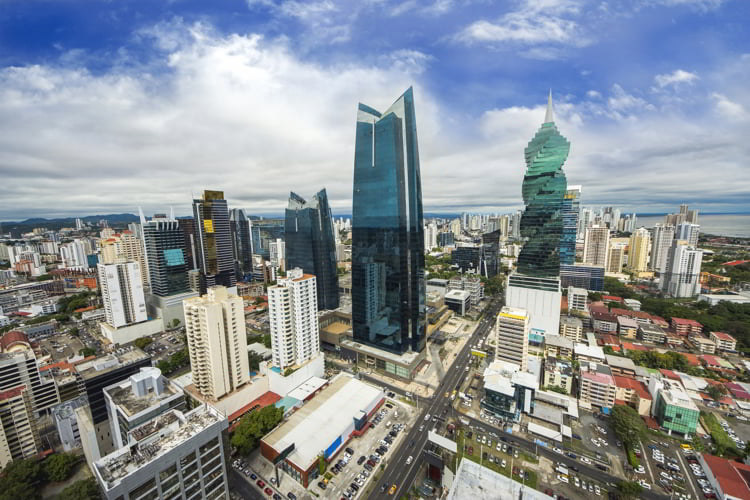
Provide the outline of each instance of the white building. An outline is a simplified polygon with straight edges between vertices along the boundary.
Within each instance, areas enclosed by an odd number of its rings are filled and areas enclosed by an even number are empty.
[[[96,461],[93,468],[96,479],[108,500],[132,500],[146,498],[229,498],[225,452],[221,433],[228,428],[227,418],[206,404],[187,413],[171,410],[131,432],[128,436],[129,444]]]
[[[186,333],[194,383],[199,392],[207,398],[216,400],[249,382],[249,366],[247,352],[243,299],[233,294],[229,294],[227,288],[219,285],[208,289],[206,295],[185,300],[183,304]]]
[[[99,284],[101,289],[107,323],[115,328],[142,322],[147,320],[147,312],[140,266],[137,262],[128,262],[115,264],[98,264]]]
[[[584,244],[583,263],[590,264],[607,268],[610,233],[609,228],[603,225],[594,225],[586,229]]]
[[[698,243],[700,229],[700,225],[688,222],[679,223],[676,229],[674,238],[677,240],[683,240],[687,241],[689,246],[697,247]]]
[[[438,228],[435,222],[428,223],[424,227],[424,241],[425,251],[430,251],[438,246],[437,241]]]
[[[317,311],[317,299],[316,276],[304,274],[300,268],[289,270],[286,278],[279,279],[276,285],[268,288],[269,314],[272,347],[273,365],[282,370],[295,365],[300,365],[317,356],[320,351],[319,329]]]
[[[666,293],[674,297],[692,297],[696,295],[700,292],[700,287],[699,278],[702,260],[702,251],[688,245],[685,240],[675,240],[672,245],[668,254],[667,263],[665,270],[661,279],[661,289]]]
[[[667,224],[661,224],[657,223],[652,231],[652,241],[651,254],[649,266],[649,270],[661,273],[665,272],[667,264],[667,256],[673,240],[675,230],[674,226]]]
[[[274,267],[283,269],[285,266],[285,244],[284,240],[279,238],[269,243],[269,253],[271,265]]]
[[[588,292],[586,289],[569,286],[568,289],[567,299],[568,301],[568,311],[587,311],[587,306]]]
[[[61,267],[63,268],[81,271],[89,269],[86,246],[85,241],[78,239],[60,246],[60,254],[62,261]]]
[[[508,307],[506,305],[496,317],[495,340],[495,359],[517,364],[523,372],[528,369],[528,344],[530,325],[530,318],[528,313],[524,309]]]
[[[533,334],[543,336],[548,334],[555,335],[559,332],[560,324],[560,311],[562,295],[559,278],[537,278],[516,273],[509,276],[506,294],[505,305],[509,307],[525,309],[530,318],[530,327]]]

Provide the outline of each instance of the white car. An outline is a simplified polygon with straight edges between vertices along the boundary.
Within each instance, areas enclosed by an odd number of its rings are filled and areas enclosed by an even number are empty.
[[[424,419],[425,421],[429,421],[430,419],[430,414],[426,414],[425,418]]]
[[[599,496],[601,495],[601,491],[598,485],[595,485],[594,488],[596,495]]]
[[[413,457],[411,456],[409,456],[406,461],[406,464],[409,465],[412,463],[413,459]]]
[[[576,487],[580,487],[580,482],[578,477],[574,477],[574,483]]]
[[[643,480],[640,480],[639,483],[644,489],[651,490],[652,488],[650,484]]]
[[[501,467],[505,468],[507,464],[506,460],[504,458],[501,463]]]
[[[567,476],[559,474],[557,474],[557,479],[562,482],[567,483],[569,483],[569,480]]]
[[[580,461],[587,464],[591,464],[592,463],[590,459],[586,457],[582,457],[581,456]]]
[[[564,451],[556,447],[554,447],[553,450],[555,452],[560,454],[564,453],[562,452]]]
[[[635,469],[635,472],[638,474],[645,474],[646,471],[645,468],[641,465]]]

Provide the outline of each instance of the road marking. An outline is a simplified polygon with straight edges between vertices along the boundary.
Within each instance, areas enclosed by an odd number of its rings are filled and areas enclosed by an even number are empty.
[[[678,459],[683,467],[684,468],[685,476],[686,479],[695,493],[696,499],[699,499],[700,497],[695,487],[694,483],[691,479],[692,473],[691,475],[692,470],[688,473],[688,468],[683,461],[681,456],[680,455],[679,450],[676,454]]]
[[[642,442],[640,442],[641,452],[642,450],[642,455],[644,458],[649,474],[651,478],[651,483],[655,485],[655,482],[652,470],[648,459],[647,458],[647,453]]]

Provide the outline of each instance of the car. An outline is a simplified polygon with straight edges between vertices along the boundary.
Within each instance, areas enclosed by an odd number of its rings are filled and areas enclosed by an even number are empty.
[[[594,491],[593,487],[593,483],[590,482],[588,485],[588,490],[589,492],[593,492]]]
[[[650,444],[649,443],[648,448],[654,450],[658,449],[658,447],[654,444]]]
[[[556,475],[558,476],[556,476],[558,480],[565,483],[569,483],[569,480],[567,476],[559,474]]]
[[[373,469],[373,465],[372,467],[369,463],[365,463],[363,467],[364,467],[364,469],[368,471],[372,471]]]
[[[274,477],[273,476],[270,480],[270,482],[271,484],[276,485],[276,478]]]
[[[366,460],[366,458],[365,456],[361,456],[357,461],[358,465],[362,465]]]
[[[579,470],[578,467],[577,467],[573,465],[572,466],[571,464],[570,469],[576,472],[580,471]]]
[[[594,487],[595,494],[598,496],[602,495],[601,494],[600,486],[596,485]]]
[[[295,494],[291,492],[288,492],[287,494],[287,498],[290,500],[296,500],[297,498]]]
[[[317,484],[319,488],[323,489],[324,491],[327,487],[327,486],[323,481],[319,481]]]
[[[505,459],[504,458],[501,462],[501,467],[504,468],[506,467],[507,463]]]
[[[591,464],[592,462],[589,458],[585,457],[581,457],[580,460],[582,462],[587,464]]]
[[[412,464],[413,458],[411,455],[407,458],[406,463],[408,465]]]
[[[646,472],[645,467],[644,469],[643,465],[639,465],[636,469],[635,467],[635,472],[638,474],[645,474]]]
[[[274,493],[273,495],[273,499],[276,500],[282,500],[281,494],[280,496],[278,493]]]
[[[518,450],[514,450],[514,458],[518,458],[519,456]]]
[[[580,487],[580,481],[578,477],[574,477],[574,483],[576,487]]]
[[[256,485],[261,489],[265,487],[265,482],[264,482],[260,479],[256,481]]]
[[[273,494],[273,490],[269,487],[268,487],[263,491],[267,494],[265,495],[272,496]]]
[[[603,472],[607,472],[609,471],[608,467],[605,466],[600,464],[596,464],[596,468],[603,471]]]
[[[253,473],[252,474],[251,472],[250,477],[252,480],[256,480],[257,479],[257,475]]]
[[[428,414],[426,414],[424,419],[425,421],[429,421],[431,416],[430,416],[429,412]]]
[[[391,495],[393,495],[396,491],[397,490],[397,486],[398,485],[394,484],[390,487],[388,494]]]
[[[352,448],[348,447],[344,450],[350,455],[354,455],[354,450]]]

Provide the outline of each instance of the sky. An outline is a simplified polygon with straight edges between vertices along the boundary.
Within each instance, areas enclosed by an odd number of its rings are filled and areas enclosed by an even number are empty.
[[[291,190],[307,198],[325,186],[334,214],[350,214],[357,103],[362,102],[382,111],[413,85],[425,212],[509,212],[522,207],[521,186],[525,168],[523,150],[543,121],[548,92],[552,90],[557,128],[572,144],[564,169],[569,185],[583,185],[583,206],[618,205],[624,212],[659,213],[676,211],[683,201],[705,213],[750,212],[750,2],[745,0],[405,0],[211,0],[47,0],[0,0],[0,220],[131,212],[166,212],[173,206],[177,215],[189,215],[191,200],[205,189],[223,190],[231,208],[245,208],[249,214],[282,214]]]

